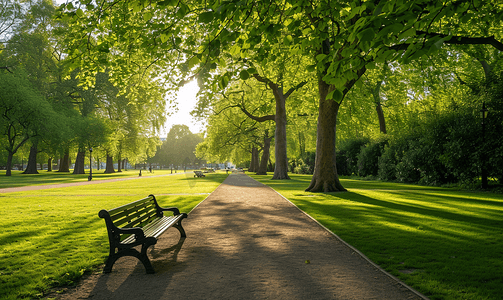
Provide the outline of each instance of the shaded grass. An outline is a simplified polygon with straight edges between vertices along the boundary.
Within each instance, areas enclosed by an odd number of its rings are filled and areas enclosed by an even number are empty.
[[[171,176],[142,178],[137,180],[117,181],[98,184],[26,192],[6,193],[0,194],[1,207],[0,232],[0,299],[39,298],[51,287],[72,284],[85,273],[104,263],[108,253],[108,241],[105,224],[98,216],[99,210],[113,208],[145,197],[151,193],[155,195],[161,206],[176,206],[183,212],[189,212],[221,183],[227,176],[222,173],[213,173],[204,178],[193,178],[191,174],[182,174]]]
[[[501,291],[503,287],[503,195],[481,192],[464,192],[443,188],[427,187],[383,182],[342,179],[341,183],[349,190],[343,193],[310,193],[304,192],[312,177],[307,175],[291,175],[292,181],[272,181],[269,176],[251,176],[256,179],[272,187],[322,224],[362,252],[373,261],[389,272],[432,299],[501,299]]]

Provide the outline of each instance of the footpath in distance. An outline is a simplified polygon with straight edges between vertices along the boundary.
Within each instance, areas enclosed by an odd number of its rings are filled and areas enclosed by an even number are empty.
[[[180,240],[178,230],[170,230],[163,235],[149,253],[156,274],[146,274],[143,265],[136,259],[130,257],[118,259],[110,274],[94,274],[85,279],[76,287],[57,297],[61,299],[213,299],[428,299],[422,295],[381,271],[273,190],[243,174],[232,174],[205,200],[193,210],[183,224],[188,237]]]

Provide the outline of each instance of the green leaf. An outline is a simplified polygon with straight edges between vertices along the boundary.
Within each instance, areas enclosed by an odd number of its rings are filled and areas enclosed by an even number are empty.
[[[208,11],[208,12],[201,13],[199,16],[199,21],[203,23],[210,23],[214,18],[214,13],[212,11]]]
[[[286,35],[288,36],[285,36],[283,41],[285,45],[290,45],[292,43],[293,39],[294,38],[290,35]]]
[[[398,36],[398,39],[402,39],[412,36],[416,35],[416,31],[415,28],[411,28],[402,33]]]
[[[152,18],[153,14],[151,12],[147,12],[143,14],[143,17],[144,21],[148,21]]]
[[[84,15],[84,11],[83,13],[82,9],[78,8],[80,9],[77,9],[76,14],[79,18],[83,16]]]
[[[382,9],[385,4],[385,2],[381,3],[375,8],[373,15],[374,13],[374,17],[375,16],[379,15],[382,11]]]
[[[314,72],[316,69],[316,65],[308,65],[306,68],[307,71],[310,72]]]
[[[162,6],[166,7],[167,6],[176,6],[178,2],[178,0],[164,0],[166,1],[161,1],[157,3],[158,6]]]
[[[168,36],[165,34],[161,34],[160,39],[161,37],[161,42],[164,43],[168,40]]]
[[[337,89],[333,91],[332,99],[337,102],[339,103],[341,102],[343,97],[343,93],[339,90]]]
[[[325,54],[319,54],[316,56],[316,60],[319,62],[320,62],[325,58],[328,56]]]
[[[246,70],[248,71],[247,72],[250,74],[257,74],[258,73],[255,68],[250,68]]]
[[[223,89],[228,85],[229,79],[227,76],[223,76],[220,78],[220,82],[219,84],[221,88],[222,89]]]
[[[198,57],[194,55],[188,62],[189,68],[190,69],[200,62],[199,58]]]
[[[247,70],[242,70],[239,75],[242,80],[247,80],[250,76],[250,75]]]
[[[369,42],[373,40],[375,36],[375,34],[373,28],[368,28],[358,34],[357,37],[359,38],[360,42]]]

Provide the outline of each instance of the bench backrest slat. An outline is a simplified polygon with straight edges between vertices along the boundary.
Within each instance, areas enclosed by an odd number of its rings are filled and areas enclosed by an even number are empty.
[[[137,211],[131,211],[130,214],[114,221],[114,224],[119,227],[127,227],[125,228],[134,227],[140,225],[145,222],[149,220],[157,217],[156,210],[155,206],[153,207],[148,207],[142,208]]]
[[[134,206],[135,207],[130,207],[122,211],[114,211],[113,214],[110,214],[111,218],[114,223],[118,222],[118,220],[125,218],[126,218],[139,211],[151,210],[149,209],[154,208],[155,208],[155,204],[154,206],[153,203],[143,203],[142,205]]]
[[[115,226],[120,227],[134,227],[146,222],[153,218],[157,217],[156,215],[157,211],[154,199],[153,197],[148,197],[131,203],[108,211],[113,222]]]

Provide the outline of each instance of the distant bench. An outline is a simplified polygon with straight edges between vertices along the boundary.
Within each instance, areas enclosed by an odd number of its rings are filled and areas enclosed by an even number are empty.
[[[139,259],[143,264],[147,273],[155,273],[147,254],[148,247],[156,244],[159,236],[172,226],[178,229],[182,237],[187,237],[181,224],[181,220],[188,217],[186,213],[180,213],[178,208],[174,207],[167,208],[163,208],[159,206],[154,195],[149,195],[148,197],[110,210],[100,210],[99,217],[105,219],[110,245],[110,252],[104,268],[104,273],[110,273],[116,260],[124,256],[133,256]],[[169,211],[173,212],[173,216],[164,216],[163,211]],[[141,244],[141,252],[133,248]]]
[[[204,175],[202,171],[194,171],[195,174],[194,177],[205,177],[205,173]]]

